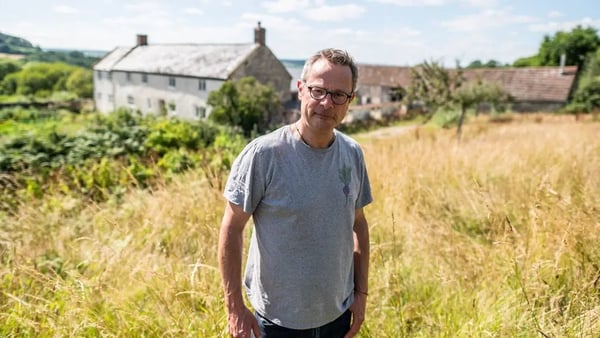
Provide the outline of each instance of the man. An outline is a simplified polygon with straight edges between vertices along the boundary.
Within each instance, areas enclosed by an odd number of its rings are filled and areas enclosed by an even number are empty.
[[[370,186],[362,151],[358,143],[335,129],[342,121],[355,94],[358,74],[355,63],[346,51],[326,48],[307,60],[297,85],[301,108],[299,121],[251,141],[234,162],[224,193],[227,202],[221,226],[219,242],[219,261],[228,316],[228,329],[231,337],[306,337],[349,338],[357,334],[364,320],[368,287],[369,243],[368,223],[362,208],[372,201]],[[254,315],[245,305],[242,294],[241,273],[244,226],[252,215],[254,223],[244,281],[248,297],[254,309]]]

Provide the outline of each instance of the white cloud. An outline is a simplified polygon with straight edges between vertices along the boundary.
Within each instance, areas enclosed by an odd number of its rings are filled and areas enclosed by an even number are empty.
[[[487,29],[515,24],[531,23],[536,21],[537,19],[529,16],[519,15],[515,15],[505,10],[486,10],[476,14],[457,17],[451,20],[441,22],[442,27],[448,28],[453,31],[466,32],[476,32]]]
[[[457,3],[465,4],[469,7],[488,8],[493,8],[498,4],[499,0],[369,0],[372,2],[377,2],[377,3],[393,5],[404,7],[415,7],[434,6],[438,6],[451,5]]]
[[[529,26],[529,31],[535,32],[554,33],[560,31],[570,31],[579,25],[585,28],[590,26],[593,27],[600,27],[600,19],[593,19],[589,18],[584,18],[578,21],[553,22],[553,21],[545,23],[537,24],[533,24]]]
[[[73,14],[78,14],[79,12],[79,10],[73,7],[72,7],[65,5],[58,5],[53,7],[53,11],[57,13],[64,14],[72,15]]]
[[[440,6],[445,4],[449,1],[445,0],[372,0],[372,1],[384,4],[388,4],[407,7],[430,6]]]
[[[278,0],[276,1],[265,1],[261,3],[262,7],[266,8],[269,13],[285,13],[297,11],[306,8],[310,7],[310,0]]]
[[[559,11],[552,11],[550,12],[549,12],[547,16],[549,17],[547,18],[556,18],[561,17],[564,15]]]
[[[124,7],[127,12],[116,16],[104,18],[101,22],[109,26],[117,25],[123,28],[140,29],[148,31],[157,28],[172,27],[177,17],[172,16],[167,9],[166,10],[160,2],[135,1],[126,4]]]
[[[488,8],[495,7],[499,1],[495,0],[463,0],[461,1],[471,7]]]
[[[305,17],[311,20],[318,21],[326,22],[341,21],[358,18],[367,10],[364,7],[352,4],[348,4],[346,5],[330,6],[326,5],[316,8],[312,8],[305,11]]]
[[[183,10],[185,14],[192,15],[201,15],[205,13],[200,9],[198,8],[192,8],[188,7]]]

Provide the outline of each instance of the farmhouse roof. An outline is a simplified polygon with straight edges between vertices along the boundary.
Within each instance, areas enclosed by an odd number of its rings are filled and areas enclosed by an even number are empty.
[[[510,94],[517,101],[567,102],[573,86],[577,70],[577,66],[567,66],[565,67],[508,67],[463,69],[463,74],[468,81],[479,81],[497,84]],[[411,80],[411,67],[386,66],[374,65],[359,65],[359,85],[370,85],[392,87],[409,87]]]
[[[470,69],[465,70],[464,75],[470,81],[476,81],[480,79],[485,82],[494,83],[500,86],[518,101],[531,101],[562,102],[567,101],[571,92],[574,82],[577,70],[577,66],[569,66],[565,67],[538,67],[492,68]]]
[[[153,73],[159,74],[191,76],[205,78],[228,79],[229,75],[256,49],[261,45],[257,43],[250,44],[165,44],[139,45],[132,47],[118,47],[112,51],[96,65],[93,69],[107,71],[119,71]]]
[[[389,66],[379,65],[372,65],[362,64],[358,66],[359,77],[358,80],[359,84],[370,85],[378,85],[392,87],[406,87],[410,85],[410,67]]]

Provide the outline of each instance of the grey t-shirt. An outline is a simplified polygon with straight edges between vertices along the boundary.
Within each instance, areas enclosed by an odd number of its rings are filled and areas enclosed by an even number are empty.
[[[299,141],[292,133],[288,125],[269,134],[259,137],[248,144],[235,161],[223,194],[231,202],[242,207],[244,211],[253,215],[254,225],[245,274],[245,284],[248,295],[254,309],[268,319],[281,326],[294,329],[303,329],[321,326],[339,317],[352,304],[354,287],[353,264],[353,229],[355,209],[363,207],[373,201],[362,150],[356,141],[336,130],[334,143],[326,149],[314,149]]]

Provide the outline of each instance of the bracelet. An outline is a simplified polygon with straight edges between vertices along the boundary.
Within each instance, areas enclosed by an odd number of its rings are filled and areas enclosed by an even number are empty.
[[[368,292],[365,292],[358,289],[354,289],[355,293],[359,293],[364,295],[367,296],[368,296]]]

